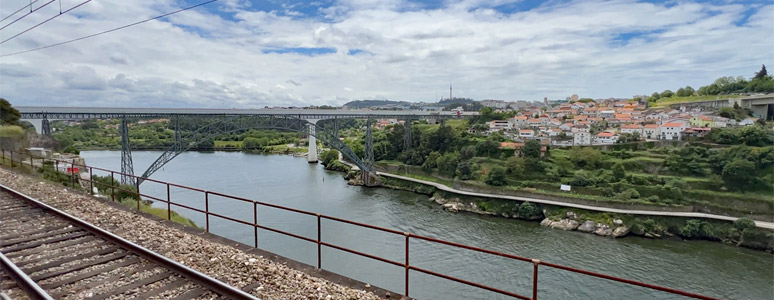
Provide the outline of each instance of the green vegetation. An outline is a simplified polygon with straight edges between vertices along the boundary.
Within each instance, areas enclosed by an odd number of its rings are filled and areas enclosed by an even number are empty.
[[[675,94],[670,90],[666,90],[660,93],[654,92],[648,99],[649,102],[654,102],[655,106],[666,106],[676,103],[698,101],[723,99],[737,97],[741,97],[743,93],[774,93],[774,79],[767,72],[764,64],[759,71],[749,80],[742,76],[735,77],[729,76],[718,78],[713,83],[695,90],[691,86],[681,87]]]
[[[498,146],[506,139],[502,136],[494,133],[485,138],[468,132],[468,127],[437,126],[420,128],[415,124],[411,149],[403,149],[403,126],[399,124],[374,131],[374,151],[380,165],[388,165],[399,174],[462,188],[468,187],[495,193],[521,193],[526,192],[592,201],[596,203],[623,203],[635,205],[678,207],[690,206],[706,208],[718,213],[771,215],[774,210],[774,200],[770,196],[774,191],[774,147],[770,146],[770,132],[759,125],[714,130],[707,139],[714,139],[716,135],[747,144],[726,148],[709,148],[700,142],[682,147],[665,146],[657,147],[652,143],[642,143],[632,147],[625,145],[614,145],[610,151],[591,147],[575,147],[567,149],[549,149],[542,157],[539,143],[533,141],[527,142],[519,152]],[[571,192],[559,191],[560,184],[571,185]]]
[[[167,209],[151,207],[149,203],[145,201],[140,201],[140,211],[157,216],[164,219],[167,219],[168,215]],[[199,228],[193,221],[181,215],[174,211],[169,212],[169,214],[171,221],[190,227]],[[137,199],[124,198],[119,202],[124,206],[135,209],[137,208]]]
[[[54,137],[59,143],[62,148],[72,147],[79,150],[108,149],[120,149],[120,136],[119,132],[120,120],[84,120],[79,122],[72,122],[56,121],[51,123],[54,130]],[[287,144],[298,145],[301,141],[301,134],[296,132],[282,132],[274,130],[236,130],[230,133],[222,135],[194,146],[195,150],[232,149],[270,152],[277,151],[277,146],[282,150],[292,152]],[[130,143],[134,149],[165,149],[171,147],[175,140],[175,123],[165,119],[149,120],[141,120],[130,120]],[[181,136],[185,137],[200,129],[202,125],[214,122],[213,120],[191,117],[181,117],[178,124]]]

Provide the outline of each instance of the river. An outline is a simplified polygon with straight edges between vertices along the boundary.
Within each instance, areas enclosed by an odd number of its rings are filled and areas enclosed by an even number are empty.
[[[324,170],[321,165],[306,163],[305,159],[282,155],[265,155],[236,152],[185,152],[151,176],[156,179],[305,210],[531,258],[726,299],[774,299],[774,255],[713,242],[657,240],[634,237],[615,239],[545,228],[534,222],[475,215],[467,213],[449,213],[428,200],[428,196],[401,191],[347,185],[341,174]],[[532,283],[532,265],[456,248],[432,244],[412,239],[410,249],[412,265],[530,296]],[[539,272],[539,299],[684,299],[677,296],[578,274],[542,267]],[[323,247],[322,268],[397,292],[403,293],[403,268]],[[323,220],[321,240],[401,262],[404,258],[404,237]],[[419,299],[511,299],[493,293],[412,271],[410,275],[410,295]],[[316,245],[260,229],[259,248],[312,265],[317,265]],[[259,206],[258,223],[316,239],[316,218]],[[253,244],[253,228],[210,217],[211,230],[215,233],[249,245]],[[252,205],[210,196],[210,211],[252,222]],[[88,165],[120,171],[120,151],[82,151]],[[171,200],[204,209],[204,195],[172,187]],[[140,175],[162,152],[138,151],[133,153],[134,171]],[[166,186],[146,182],[140,187],[144,194],[166,197]],[[178,212],[204,227],[205,221],[203,214],[178,208]],[[167,207],[165,203],[154,203],[160,207]]]

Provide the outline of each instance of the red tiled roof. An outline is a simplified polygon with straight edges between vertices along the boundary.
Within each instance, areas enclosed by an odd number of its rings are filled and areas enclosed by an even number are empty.
[[[623,129],[639,129],[641,128],[640,125],[632,124],[627,124],[629,125],[624,125],[620,127]]]
[[[597,135],[599,137],[611,137],[615,136],[615,133],[611,132],[602,132]]]
[[[671,122],[669,123],[665,123],[660,126],[662,127],[679,127],[683,126],[683,123],[675,122]]]

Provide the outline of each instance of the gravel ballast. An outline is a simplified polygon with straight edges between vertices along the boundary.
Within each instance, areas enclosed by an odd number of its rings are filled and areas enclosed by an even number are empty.
[[[90,196],[70,191],[62,186],[37,178],[0,168],[0,182],[9,187],[46,203],[104,229],[114,232],[124,238],[225,282],[240,289],[256,282],[260,285],[248,292],[262,299],[381,299],[376,295],[367,291],[352,288],[310,275],[259,255],[245,252],[236,248],[212,241],[167,225],[139,214],[114,207]]]

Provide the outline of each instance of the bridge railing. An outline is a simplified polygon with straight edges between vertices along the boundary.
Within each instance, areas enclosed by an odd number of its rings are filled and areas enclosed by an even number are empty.
[[[259,247],[258,228],[291,237],[317,245],[317,268],[322,270],[322,247],[331,248],[403,268],[404,272],[404,296],[409,296],[410,271],[414,271],[519,299],[532,300],[538,299],[538,271],[541,266],[599,278],[687,297],[698,299],[718,299],[699,294],[575,268],[543,261],[443,240],[363,223],[284,206],[196,188],[149,178],[144,178],[107,169],[78,164],[70,161],[42,158],[23,153],[2,150],[2,162],[4,166],[9,159],[11,168],[22,167],[27,164],[33,169],[37,168],[35,161],[40,161],[40,167],[44,166],[44,161],[51,161],[59,172],[58,164],[70,165],[68,171],[77,169],[78,177],[74,171],[69,174],[72,186],[80,185],[81,180],[89,183],[89,193],[94,194],[94,185],[106,185],[94,180],[94,170],[111,174],[111,185],[104,187],[110,189],[110,198],[115,201],[116,192],[124,192],[167,204],[167,219],[171,220],[172,207],[178,207],[205,214],[205,230],[210,233],[210,216],[252,227],[254,231],[254,247]],[[532,295],[524,295],[433,271],[410,264],[409,244],[412,239],[468,250],[532,264]],[[323,219],[405,237],[405,255],[403,261],[392,260],[327,242],[323,240],[321,223]],[[315,217],[317,234],[315,239],[263,225],[258,223],[258,215],[259,207],[272,208]],[[210,195],[252,204],[252,222],[213,212],[210,207]],[[115,176],[125,176],[141,179],[166,186],[166,196],[159,197],[141,193],[138,185],[132,190],[122,188],[116,183]],[[206,208],[202,209],[172,201],[170,191],[172,187],[203,194]],[[88,179],[81,179],[82,170],[88,170]],[[137,209],[139,210],[141,201],[137,201]]]

